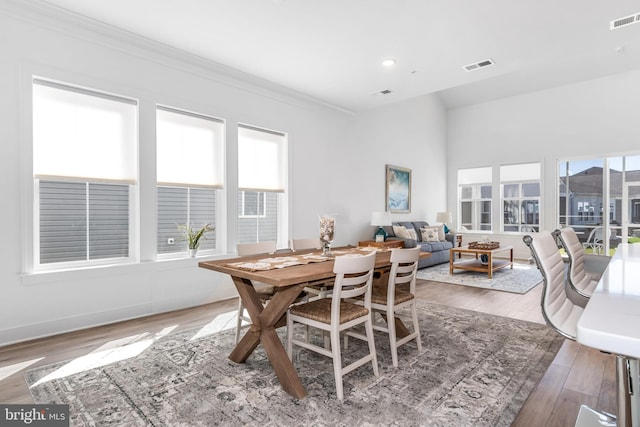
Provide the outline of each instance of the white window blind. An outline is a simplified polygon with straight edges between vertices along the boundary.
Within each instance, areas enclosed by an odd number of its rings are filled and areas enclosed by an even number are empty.
[[[531,163],[527,164],[505,165],[500,166],[500,179],[502,182],[525,181],[533,181],[540,180],[541,172],[540,163]]]
[[[238,130],[238,184],[240,190],[276,192],[284,192],[286,185],[285,181],[286,159],[286,138],[285,134],[239,125]]]
[[[202,115],[181,111],[159,106],[157,110],[157,180],[159,185],[181,185],[223,188],[223,171],[224,123],[217,119]]]
[[[458,170],[458,184],[461,185],[469,184],[488,183],[492,182],[492,167],[483,167],[481,168],[462,169]]]
[[[115,181],[123,183],[135,183],[137,175],[137,101],[34,78],[33,91],[33,157],[34,177],[41,179],[70,179],[84,181],[102,182]]]

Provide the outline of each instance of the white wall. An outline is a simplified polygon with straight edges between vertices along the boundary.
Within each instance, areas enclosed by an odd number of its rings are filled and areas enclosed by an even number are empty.
[[[540,161],[543,166],[543,209],[542,228],[551,231],[557,227],[557,160],[599,157],[609,155],[636,154],[640,153],[640,128],[637,123],[640,112],[640,70],[625,73],[475,105],[450,110],[448,117],[448,197],[450,209],[457,212],[456,200],[457,170],[463,168]],[[521,235],[492,236],[502,242],[517,245],[517,257],[528,257],[528,250],[521,240]],[[493,216],[499,219],[501,206],[493,206]],[[494,231],[498,227],[494,221]]]
[[[219,231],[226,236],[227,248],[234,248],[236,207],[235,124],[242,122],[290,133],[292,235],[317,234],[317,213],[332,205],[335,191],[317,177],[341,172],[324,168],[335,152],[348,144],[346,129],[353,115],[312,102],[285,89],[233,77],[224,73],[224,69],[195,58],[145,41],[66,18],[62,15],[19,7],[12,2],[0,2],[0,155],[1,199],[0,222],[5,225],[0,253],[0,345],[29,338],[205,303],[234,296],[235,290],[228,277],[198,268],[196,259],[155,262],[155,195],[154,120],[156,103],[179,107],[226,119],[228,124],[227,207],[229,229]],[[30,82],[33,74],[133,97],[139,100],[140,127],[140,264],[44,274],[30,274],[25,263],[31,247],[32,185],[30,170]],[[336,200],[345,202],[350,192],[346,190]]]
[[[358,223],[368,223],[370,211],[385,211],[385,165],[388,164],[412,169],[412,178],[411,213],[392,213],[393,221],[424,220],[435,224],[436,212],[445,210],[447,205],[446,194],[446,125],[447,121],[446,112],[437,95],[426,95],[360,114],[356,117],[352,130],[353,140],[344,156],[345,163],[342,168],[353,170],[352,177],[358,180],[360,189],[353,194],[353,203],[348,205],[350,209],[360,211],[362,207],[366,208],[357,219]],[[370,239],[376,228],[368,226],[366,230]]]
[[[384,183],[385,163],[413,169],[412,214],[396,214],[394,219],[435,219],[435,212],[446,207],[445,111],[436,96],[427,96],[356,116],[324,105],[299,94],[145,40],[25,2],[0,0],[0,177],[4,184],[0,189],[0,222],[6,224],[0,249],[0,345],[72,330],[210,302],[237,295],[229,277],[198,268],[196,259],[155,261],[155,105],[159,103],[215,116],[227,120],[226,230],[217,230],[229,253],[235,245],[236,209],[235,124],[241,122],[289,133],[290,147],[289,193],[290,237],[306,237],[318,234],[318,214],[337,213],[336,245],[352,244],[373,234],[368,218],[372,210],[384,210]],[[30,98],[31,78],[34,74],[139,99],[140,127],[140,264],[32,275],[26,262],[31,249],[32,205]]]

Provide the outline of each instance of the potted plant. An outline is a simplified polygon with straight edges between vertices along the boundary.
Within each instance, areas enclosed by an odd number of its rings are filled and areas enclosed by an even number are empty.
[[[200,229],[194,230],[190,224],[181,224],[177,226],[184,234],[184,236],[188,243],[189,255],[194,258],[200,245],[201,241],[205,239],[205,233],[211,232],[215,230],[215,228],[208,224],[204,224]]]

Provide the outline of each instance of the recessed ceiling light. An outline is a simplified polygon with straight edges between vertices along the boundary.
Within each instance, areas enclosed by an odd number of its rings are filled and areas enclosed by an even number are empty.
[[[387,59],[382,61],[382,65],[386,67],[390,67],[394,65],[395,65],[396,61],[395,59]]]

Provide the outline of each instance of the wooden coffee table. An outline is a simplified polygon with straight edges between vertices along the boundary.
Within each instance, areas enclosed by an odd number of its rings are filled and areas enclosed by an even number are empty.
[[[450,259],[449,266],[451,275],[456,269],[487,273],[489,278],[493,278],[493,272],[502,268],[509,266],[513,269],[513,246],[503,246],[493,249],[483,249],[469,248],[467,245],[462,247],[454,248],[450,249]],[[464,254],[474,254],[476,259],[454,261],[456,252],[460,257]],[[504,251],[509,251],[509,260],[499,259],[494,259],[495,254]],[[484,254],[488,256],[488,263],[485,265],[481,263],[480,256]]]

